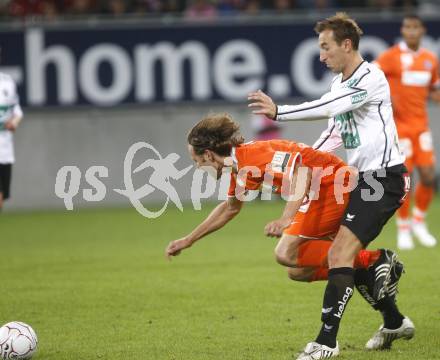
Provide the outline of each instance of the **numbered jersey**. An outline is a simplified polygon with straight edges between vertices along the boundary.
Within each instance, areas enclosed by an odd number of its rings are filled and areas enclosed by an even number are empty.
[[[348,79],[343,80],[341,73],[332,80],[331,90],[318,100],[294,106],[278,106],[277,121],[329,119],[328,127],[321,135],[313,147],[325,151],[331,151],[342,145],[346,148],[348,164],[357,168],[361,171],[374,170],[393,166],[404,162],[404,156],[399,147],[398,138],[391,105],[389,86],[383,72],[376,66],[365,61],[363,61]]]
[[[428,122],[427,103],[429,94],[432,89],[440,87],[439,70],[439,63],[437,57],[428,50],[421,48],[416,52],[409,49],[405,43],[401,42],[382,53],[376,61],[385,74],[390,86],[395,120],[400,134],[411,134],[418,131],[426,131],[428,128]]]
[[[229,190],[229,196],[235,196],[239,188],[248,192],[257,191],[269,191],[280,194],[283,186],[283,181],[290,178],[293,173],[295,165],[299,165],[313,169],[313,176],[319,177],[323,169],[332,167],[328,175],[322,176],[320,183],[320,188],[328,188],[334,186],[334,181],[339,169],[345,166],[345,163],[339,158],[334,155],[316,150],[307,145],[286,140],[271,140],[267,141],[260,141],[250,142],[233,148],[232,156],[239,174],[232,174]],[[272,188],[264,188],[268,186]]]

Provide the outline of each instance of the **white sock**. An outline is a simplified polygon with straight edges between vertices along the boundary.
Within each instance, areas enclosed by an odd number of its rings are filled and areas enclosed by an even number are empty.
[[[410,231],[411,226],[411,222],[410,219],[405,218],[399,218],[398,216],[396,223],[397,221],[397,226],[399,231]]]
[[[412,221],[418,223],[423,223],[425,219],[426,213],[427,212],[422,211],[416,207],[414,207],[412,213],[413,214]]]

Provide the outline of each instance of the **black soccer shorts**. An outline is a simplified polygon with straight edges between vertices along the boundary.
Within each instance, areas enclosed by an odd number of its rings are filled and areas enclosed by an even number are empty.
[[[0,164],[0,191],[3,195],[3,199],[8,199],[10,196],[10,186],[11,180],[12,164]]]
[[[409,175],[407,169],[402,163],[385,169],[385,177],[381,177],[381,171],[367,171],[359,174],[359,180],[357,186],[350,194],[349,201],[342,220],[341,224],[349,228],[357,237],[365,247],[378,236],[383,227],[401,205],[406,195],[409,191]]]

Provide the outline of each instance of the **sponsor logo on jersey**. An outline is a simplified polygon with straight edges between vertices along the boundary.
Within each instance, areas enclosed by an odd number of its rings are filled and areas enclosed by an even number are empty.
[[[351,102],[352,104],[356,104],[362,102],[367,96],[367,91],[363,91],[359,93],[351,96]]]
[[[276,172],[284,173],[285,170],[291,155],[290,153],[280,151],[276,151],[273,157],[271,163],[272,169],[275,173]]]

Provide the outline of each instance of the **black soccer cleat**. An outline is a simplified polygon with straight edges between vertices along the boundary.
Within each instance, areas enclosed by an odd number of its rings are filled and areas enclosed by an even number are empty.
[[[378,259],[368,270],[372,276],[374,280],[373,297],[376,302],[382,299],[389,294],[389,290],[391,282],[394,267],[397,271],[397,262],[398,264],[397,256],[394,252],[388,249],[380,249],[381,253]],[[395,280],[392,284],[396,291],[397,289],[397,284],[401,274],[397,276],[398,272],[396,271],[394,275]],[[403,264],[402,269],[403,271]]]

